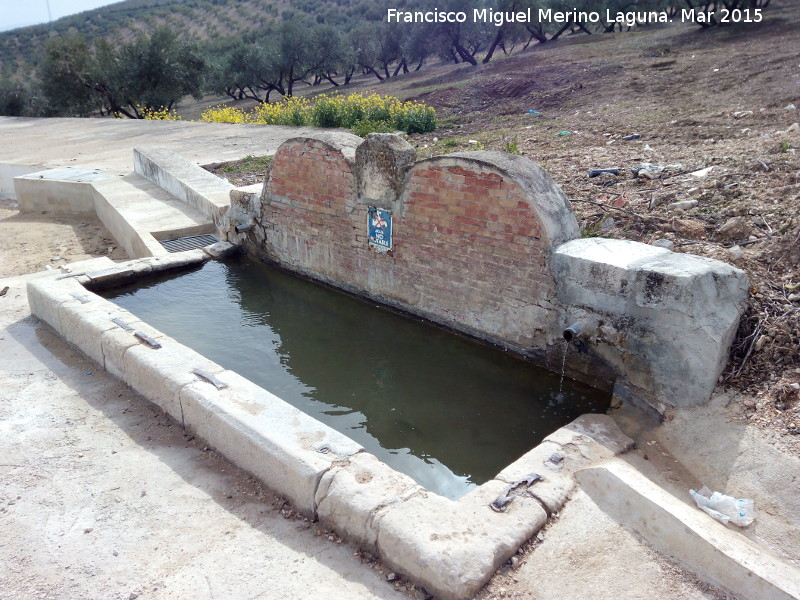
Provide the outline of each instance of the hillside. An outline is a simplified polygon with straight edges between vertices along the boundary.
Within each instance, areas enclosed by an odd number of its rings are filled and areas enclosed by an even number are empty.
[[[367,19],[381,19],[380,14],[376,12],[375,3],[369,0],[304,0],[297,2],[282,0],[126,0],[114,4],[62,18],[52,23],[26,27],[0,33],[0,74],[7,76],[25,77],[38,63],[44,43],[55,34],[67,32],[71,28],[77,29],[91,41],[102,38],[125,41],[133,39],[138,33],[151,31],[160,26],[168,26],[180,35],[194,37],[201,41],[212,42],[227,38],[245,38],[255,35],[270,23],[301,13],[312,16],[316,22],[351,28],[352,24]]]

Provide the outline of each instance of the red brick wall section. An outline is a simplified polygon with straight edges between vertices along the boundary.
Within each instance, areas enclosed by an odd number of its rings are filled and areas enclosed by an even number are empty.
[[[420,288],[422,310],[439,313],[481,331],[491,330],[498,338],[525,347],[532,345],[550,329],[556,318],[551,313],[550,300],[555,298],[555,285],[547,269],[548,249],[541,240],[540,222],[524,192],[514,180],[501,172],[484,166],[446,158],[420,162],[412,170],[406,184],[403,200],[402,218],[395,226],[396,253],[413,275],[414,284]]]
[[[555,286],[546,266],[551,242],[545,238],[532,196],[517,178],[484,162],[444,156],[416,163],[407,176],[400,200],[393,210],[393,252],[379,255],[367,247],[367,199],[356,199],[352,162],[338,149],[315,140],[289,140],[276,153],[262,206],[262,223],[266,230],[265,253],[274,260],[350,289],[358,290],[487,338],[525,348],[542,347],[560,331],[555,303]]]
[[[273,158],[265,200],[262,206],[262,217],[266,235],[265,250],[268,255],[289,266],[311,271],[327,278],[345,280],[352,271],[353,254],[347,250],[354,233],[347,214],[355,204],[355,184],[351,161],[347,159],[341,149],[319,140],[296,138],[283,143]]]

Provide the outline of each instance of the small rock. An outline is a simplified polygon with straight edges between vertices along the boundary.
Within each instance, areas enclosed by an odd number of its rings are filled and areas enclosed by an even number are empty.
[[[600,225],[600,231],[607,232],[613,229],[616,223],[614,219],[609,217],[603,221]]]
[[[674,244],[671,240],[663,239],[659,239],[652,242],[651,243],[653,246],[665,248],[671,251],[674,249]]]
[[[386,576],[388,582],[389,581],[394,581],[397,577],[396,573],[392,572]]]
[[[89,527],[90,528],[85,528],[84,531],[85,534],[91,533],[93,530],[93,528]]]
[[[112,550],[112,555],[116,557],[117,555],[118,557],[118,553],[115,549],[113,552]]]
[[[682,211],[690,209],[696,207],[698,204],[698,200],[686,200],[677,202],[667,205],[667,210],[678,210]]]
[[[593,178],[604,174],[619,175],[619,167],[612,167],[610,168],[603,168],[593,169],[588,172],[588,178]]]
[[[707,176],[714,167],[715,166],[712,166],[701,169],[697,171],[691,172],[690,175],[697,178],[702,178]]]
[[[128,600],[135,600],[137,597],[138,599],[138,594],[134,592],[131,592],[128,597]]]
[[[792,302],[800,302],[800,294],[795,293],[788,295],[788,300]]]
[[[733,113],[733,117],[736,119],[740,119],[754,114],[752,110],[749,110],[745,111],[738,111]]]
[[[792,102],[785,107],[784,106],[784,110],[795,110],[798,108]]]
[[[752,228],[744,217],[739,216],[728,219],[717,231],[718,236],[731,241],[745,239],[749,237],[752,231]]]
[[[800,128],[800,123],[796,122],[795,121],[786,131],[786,133],[788,133],[796,131]]]
[[[629,141],[638,139],[642,136],[639,134],[633,134],[625,136],[622,139],[625,141]]]
[[[140,497],[145,497],[147,494],[146,490],[141,490],[140,495]]]
[[[733,262],[737,262],[742,259],[743,255],[742,249],[739,245],[735,245],[728,249],[729,260]]]

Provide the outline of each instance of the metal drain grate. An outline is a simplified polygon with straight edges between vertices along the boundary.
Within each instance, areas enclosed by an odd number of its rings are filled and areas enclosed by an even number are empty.
[[[173,253],[200,248],[219,242],[218,236],[211,234],[191,236],[159,242],[168,252]]]

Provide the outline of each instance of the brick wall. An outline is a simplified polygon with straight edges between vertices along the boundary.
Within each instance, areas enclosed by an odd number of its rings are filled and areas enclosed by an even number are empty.
[[[391,203],[358,197],[358,173],[353,156],[362,139],[346,134],[327,134],[318,138],[295,138],[283,144],[274,157],[269,181],[266,185],[258,222],[263,228],[262,252],[273,260],[310,275],[483,337],[522,349],[541,348],[560,334],[563,325],[555,304],[555,285],[547,266],[552,246],[577,236],[577,224],[562,193],[542,170],[526,159],[499,153],[483,152],[450,155],[417,162],[407,169],[397,198]],[[376,204],[393,211],[393,251],[381,254],[369,248],[367,234],[367,207]]]

